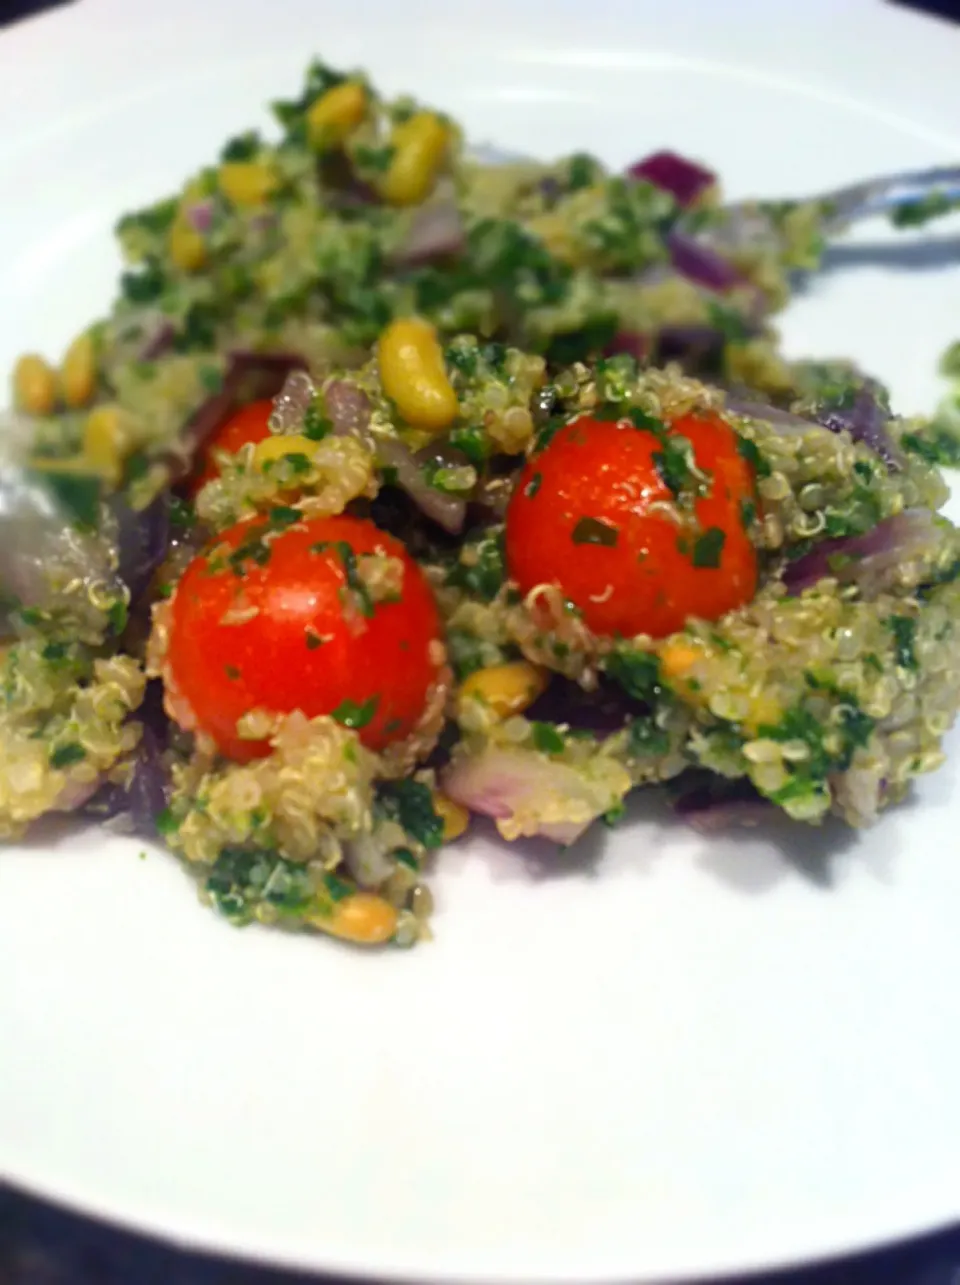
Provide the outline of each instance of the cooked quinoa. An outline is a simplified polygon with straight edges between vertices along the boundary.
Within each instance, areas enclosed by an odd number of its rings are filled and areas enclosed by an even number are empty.
[[[895,417],[883,388],[847,363],[787,363],[769,319],[788,302],[790,273],[818,266],[825,213],[815,205],[724,207],[712,173],[665,152],[616,175],[585,153],[550,162],[478,163],[447,115],[408,98],[384,101],[365,77],[312,64],[297,98],[273,105],[279,134],[240,133],[178,192],[118,222],[126,268],[112,310],[77,338],[57,371],[33,354],[17,363],[6,466],[11,497],[0,570],[8,628],[0,659],[0,836],[16,839],[45,812],[77,810],[164,840],[195,878],[202,898],[231,920],[315,929],[358,944],[410,944],[429,935],[429,866],[477,812],[492,817],[502,837],[571,844],[593,823],[618,824],[632,790],[666,784],[682,811],[703,794],[815,824],[831,814],[863,827],[943,761],[942,741],[960,705],[960,534],[940,512],[949,492],[939,464],[957,462],[954,401],[930,421]],[[545,552],[567,514],[542,479],[554,451],[586,448],[605,434],[617,450],[649,452],[649,497],[633,505],[674,568],[644,616],[646,545],[630,564],[606,499],[627,482],[611,463],[582,481],[598,510],[579,513],[556,575],[530,581],[514,546],[514,514],[543,490]],[[395,653],[365,651],[383,620],[403,621],[416,592],[427,632]],[[723,608],[668,615],[680,582],[714,586]],[[223,594],[209,633],[181,623],[206,595]],[[585,599],[566,587],[579,565],[601,568]],[[256,435],[238,437],[230,425],[269,400]],[[193,659],[203,659],[222,699],[191,686]],[[289,620],[312,611],[299,650],[288,649]],[[261,695],[269,678],[289,694],[277,706]],[[631,628],[601,625],[619,603]],[[339,673],[342,700],[317,696]],[[219,645],[241,656],[210,669]],[[226,734],[217,702],[236,710]],[[737,566],[748,590],[727,592]],[[356,644],[339,662],[343,630]]]

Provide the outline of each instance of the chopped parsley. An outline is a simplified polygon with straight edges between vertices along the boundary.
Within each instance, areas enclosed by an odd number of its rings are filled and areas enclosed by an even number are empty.
[[[692,476],[691,462],[692,456],[692,446],[688,438],[679,435],[672,435],[664,439],[660,450],[653,453],[651,458],[660,478],[676,499],[682,491],[689,487]]]
[[[623,648],[612,652],[605,658],[604,665],[605,672],[631,696],[641,701],[652,702],[661,692],[659,659],[654,653]]]
[[[630,754],[639,757],[658,757],[666,753],[669,748],[669,734],[657,725],[653,713],[633,718],[628,726],[628,750]]]
[[[900,441],[904,449],[936,467],[960,467],[960,428],[951,424],[935,420],[917,431],[904,434]]]
[[[321,648],[324,644],[324,639],[313,630],[307,629],[305,633],[306,648],[312,651]]]
[[[305,413],[301,431],[304,436],[313,441],[322,440],[333,432],[333,423],[321,410],[315,399],[310,403]]]
[[[894,615],[887,618],[885,623],[893,635],[895,657],[897,665],[911,671],[916,671],[918,667],[916,647],[917,622],[913,617]]]
[[[552,755],[562,753],[565,747],[565,742],[563,737],[552,724],[544,722],[531,722],[531,729],[533,744],[538,751]]]
[[[463,545],[460,559],[447,574],[446,585],[463,590],[488,602],[497,596],[505,580],[506,572],[503,531]]]
[[[536,471],[531,477],[524,487],[523,493],[526,498],[533,499],[537,494],[542,484],[542,474]]]
[[[751,467],[758,478],[765,478],[771,475],[771,467],[769,463],[761,453],[755,442],[751,439],[737,434],[737,450],[740,455]]]
[[[352,730],[359,730],[368,726],[376,714],[380,700],[380,696],[375,694],[362,703],[357,703],[348,699],[340,703],[332,713],[332,717],[343,726]]]
[[[251,130],[230,139],[222,148],[220,158],[222,162],[234,162],[251,160],[262,147],[262,139],[257,131]]]
[[[101,495],[101,480],[94,474],[60,473],[52,469],[48,471],[45,469],[37,474],[51,491],[57,503],[69,520],[77,526],[90,529],[96,527],[99,515]]]
[[[56,748],[51,752],[49,760],[51,766],[55,769],[63,769],[83,761],[86,757],[86,751],[82,745],[76,742],[70,742]]]
[[[309,911],[321,908],[310,871],[305,864],[293,862],[267,850],[224,847],[214,862],[204,883],[205,890],[217,910],[236,925],[245,925],[253,920],[260,905],[269,905],[281,918],[294,919],[302,918]],[[327,894],[334,900],[333,890],[328,887]]]
[[[617,543],[619,534],[618,529],[602,520],[591,517],[584,517],[577,522],[573,530],[571,538],[573,543],[577,545],[589,544],[610,547],[615,547]]]
[[[710,527],[695,539],[693,547],[692,560],[694,567],[704,569],[715,569],[719,567],[726,536],[724,531],[717,527]]]
[[[396,820],[410,837],[427,849],[438,849],[443,843],[443,820],[437,813],[434,807],[432,794],[428,786],[420,782],[408,779],[380,784],[376,801],[386,815]]]

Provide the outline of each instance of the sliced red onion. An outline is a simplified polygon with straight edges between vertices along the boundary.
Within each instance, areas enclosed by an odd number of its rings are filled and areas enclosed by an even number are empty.
[[[733,781],[711,778],[711,780],[684,790],[674,801],[674,810],[681,819],[701,834],[714,835],[739,827],[756,827],[777,814],[775,805],[761,796],[750,782],[744,779]]]
[[[844,584],[856,583],[864,599],[871,600],[895,583],[905,564],[928,553],[936,538],[937,515],[925,508],[914,508],[884,520],[865,534],[847,538],[820,541],[809,553],[785,566],[783,579],[789,593],[796,596],[828,576]]]
[[[710,246],[676,230],[669,232],[666,241],[672,264],[684,277],[713,292],[724,293],[740,286],[748,284],[748,280],[741,271]]]
[[[273,408],[270,418],[270,427],[272,432],[280,434],[296,433],[302,425],[308,408],[316,393],[316,387],[307,370],[295,369],[288,374],[281,389],[274,399]]]
[[[148,684],[144,701],[136,716],[141,728],[141,737],[134,755],[130,774],[125,785],[106,782],[82,807],[84,814],[125,833],[133,833],[145,838],[156,838],[158,819],[168,804],[170,780],[162,758],[168,741],[169,723],[163,711],[161,683],[153,681]]]
[[[166,352],[170,348],[176,333],[173,324],[168,318],[158,317],[151,331],[145,338],[140,353],[140,359],[147,362],[155,360]]]
[[[711,362],[718,362],[724,350],[725,339],[721,332],[708,325],[692,324],[663,326],[655,336],[656,361],[660,364],[676,361],[689,368],[700,367]]]
[[[162,491],[143,510],[132,509],[123,494],[118,492],[108,501],[108,507],[116,523],[116,538],[118,553],[118,574],[129,590],[131,607],[135,605],[149,587],[155,573],[166,558],[170,540],[170,497],[168,491]]]
[[[366,431],[370,423],[373,408],[365,392],[354,383],[345,379],[334,379],[324,388],[323,393],[328,414],[337,435],[358,437],[362,440],[368,440],[369,436]]]
[[[394,470],[396,475],[396,485],[408,495],[422,513],[452,535],[463,531],[468,506],[464,498],[444,493],[429,485],[424,477],[422,470],[407,447],[395,439],[378,437],[376,441],[377,460],[380,467]]]
[[[442,774],[442,788],[448,796],[469,810],[490,817],[499,822],[508,822],[518,814],[535,819],[537,807],[560,800],[582,806],[586,819],[537,822],[533,819],[528,834],[543,837],[563,845],[572,844],[588,829],[591,823],[619,802],[601,785],[590,781],[568,764],[527,751],[489,746],[476,756],[458,756]]]
[[[202,234],[208,232],[211,226],[213,211],[213,202],[209,199],[194,202],[187,206],[185,212],[187,220],[193,229]]]
[[[821,411],[813,411],[816,421],[833,432],[847,431],[855,441],[864,443],[879,456],[890,469],[900,471],[905,465],[905,457],[889,432],[889,412],[881,405],[874,382],[867,379],[856,393],[849,408],[831,408]]]
[[[648,182],[661,189],[670,193],[681,206],[686,207],[690,205],[717,182],[716,174],[695,162],[667,149],[652,154],[629,166],[626,171],[628,177]]]
[[[414,266],[457,255],[465,248],[466,231],[463,219],[455,199],[451,196],[420,207],[414,213],[405,239],[391,257],[393,263],[403,266]]]

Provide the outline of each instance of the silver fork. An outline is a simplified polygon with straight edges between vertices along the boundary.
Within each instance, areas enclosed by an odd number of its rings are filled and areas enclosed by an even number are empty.
[[[881,215],[903,214],[911,210],[921,212],[928,202],[939,201],[948,206],[960,200],[960,164],[872,177],[816,196],[780,200],[754,199],[727,204],[723,209],[728,214],[751,213],[755,216],[766,210],[782,208],[786,205],[820,204],[824,212],[824,233],[834,236],[860,220]],[[472,160],[487,165],[530,164],[530,158],[486,144],[471,147]]]

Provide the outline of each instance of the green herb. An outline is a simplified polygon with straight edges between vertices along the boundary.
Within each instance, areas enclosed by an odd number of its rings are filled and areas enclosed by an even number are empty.
[[[608,828],[613,828],[625,818],[626,814],[626,806],[622,801],[613,806],[601,815],[601,822]]]
[[[181,822],[175,815],[170,807],[165,807],[158,815],[155,822],[158,833],[164,836],[174,834],[179,830]]]
[[[632,719],[628,727],[628,750],[630,754],[639,757],[660,757],[669,750],[669,734],[657,725],[654,715],[652,714],[641,715]]]
[[[894,227],[901,229],[919,227],[936,218],[960,208],[960,199],[943,190],[934,190],[927,195],[893,209],[890,214],[890,220]]]
[[[712,301],[707,304],[708,321],[711,327],[720,333],[726,342],[736,345],[745,343],[752,337],[753,333],[743,314],[731,306]]]
[[[676,498],[688,487],[692,476],[691,464],[692,456],[692,445],[688,439],[679,435],[672,435],[664,440],[661,449],[653,453],[651,457],[655,467],[662,481]]]
[[[481,467],[486,461],[490,454],[490,442],[482,427],[474,424],[462,424],[454,427],[450,432],[449,439],[451,446],[463,452],[474,466]]]
[[[593,185],[602,175],[602,166],[595,158],[586,153],[576,153],[567,160],[567,188],[571,193]]]
[[[577,522],[573,530],[571,538],[575,545],[589,544],[610,547],[616,547],[619,533],[617,528],[601,520],[591,517],[584,517]]]
[[[719,567],[722,552],[725,542],[725,533],[721,528],[711,527],[697,537],[694,543],[693,549],[692,560],[694,567],[714,569]]]
[[[112,633],[117,637],[122,634],[127,625],[129,612],[127,602],[122,599],[116,599],[107,610],[107,617],[110,623]]]
[[[542,474],[536,471],[525,485],[523,493],[526,498],[531,499],[535,497],[540,489],[542,482]]]
[[[266,850],[224,847],[214,862],[203,885],[217,911],[239,926],[253,921],[260,905],[269,905],[280,918],[299,920],[309,911],[319,909],[317,893],[308,867],[301,863],[295,863]],[[332,899],[333,895],[328,887],[327,892]]]
[[[133,231],[140,231],[149,235],[158,236],[168,231],[176,216],[179,206],[179,200],[175,197],[164,200],[142,210],[123,216],[116,225],[116,234],[122,238]]]
[[[413,853],[407,848],[402,847],[394,850],[392,855],[397,862],[418,873],[420,869],[419,862]]]
[[[69,652],[69,647],[67,643],[63,642],[54,641],[46,644],[42,652],[42,658],[53,665],[63,661],[68,658]]]
[[[397,820],[407,834],[426,849],[436,849],[443,845],[443,820],[435,811],[431,791],[424,783],[407,779],[380,784],[377,801],[387,816]]]
[[[487,602],[492,601],[498,594],[505,580],[506,573],[503,531],[468,542],[462,547],[459,562],[447,573],[446,582],[448,586],[458,588]]]
[[[89,529],[95,528],[99,517],[101,494],[101,480],[93,475],[66,473],[45,470],[36,474],[49,489],[68,520],[78,526]]]
[[[352,730],[359,730],[367,726],[375,716],[378,708],[380,699],[379,695],[373,695],[367,700],[360,704],[348,699],[340,703],[332,713],[332,717],[342,725]]]
[[[241,672],[239,668],[231,664],[226,664],[224,667],[224,671],[228,679],[232,681],[238,681],[241,677]]]
[[[396,147],[390,144],[385,144],[380,146],[374,146],[358,145],[353,148],[352,157],[358,169],[372,172],[378,174],[383,174],[388,170],[396,154]]]
[[[316,400],[310,403],[306,410],[301,431],[304,436],[311,440],[316,441],[322,440],[333,432],[334,426],[332,422],[321,410]]]
[[[632,696],[639,700],[651,703],[661,694],[660,669],[658,657],[650,652],[622,648],[609,653],[603,664],[606,673]]]
[[[166,279],[160,264],[154,259],[148,259],[144,265],[135,271],[122,274],[120,285],[122,296],[132,304],[144,304],[156,301],[163,292],[166,285]]]
[[[324,641],[322,637],[312,630],[306,629],[306,647],[310,650],[316,650],[324,645]]]
[[[960,467],[960,425],[934,420],[917,431],[904,434],[900,442],[905,449],[935,467]]]
[[[83,746],[75,742],[71,742],[55,748],[50,754],[49,760],[51,765],[54,769],[62,769],[76,764],[86,759],[86,751]]]
[[[323,876],[324,887],[331,900],[335,903],[341,902],[356,892],[356,887],[331,872],[326,872]]]
[[[741,521],[745,530],[749,530],[753,525],[757,518],[757,508],[755,502],[750,499],[743,499],[740,503],[740,511]]]
[[[211,394],[215,394],[222,390],[224,379],[224,373],[219,367],[211,364],[203,364],[198,369],[199,380],[205,391]]]
[[[750,438],[738,435],[737,440],[737,449],[739,454],[751,467],[758,478],[765,478],[771,475],[771,465],[761,453],[756,443]]]
[[[180,496],[172,495],[169,502],[169,519],[172,526],[181,530],[189,530],[194,526],[196,519],[195,511],[191,503]]]
[[[221,162],[234,162],[251,160],[264,145],[258,131],[252,130],[229,139],[223,147],[220,154]]]
[[[912,617],[906,616],[894,615],[887,618],[884,623],[891,630],[894,640],[894,647],[896,663],[903,668],[915,672],[918,668],[916,653],[917,620]]]
[[[531,725],[533,744],[538,751],[553,755],[562,753],[565,748],[565,742],[563,737],[552,724],[544,722],[534,721]]]
[[[269,523],[260,523],[249,531],[242,542],[227,556],[227,563],[235,575],[242,578],[248,571],[247,563],[251,563],[262,568],[269,563],[272,551],[263,538],[270,530]],[[211,572],[215,569],[211,563]]]
[[[269,510],[269,520],[272,527],[282,529],[295,524],[303,519],[303,513],[294,506],[282,505],[276,505]]]

